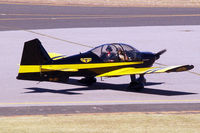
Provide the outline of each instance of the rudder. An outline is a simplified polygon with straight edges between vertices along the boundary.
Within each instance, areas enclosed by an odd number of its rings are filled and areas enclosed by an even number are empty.
[[[46,63],[50,61],[51,59],[46,51],[39,40],[37,39],[33,39],[35,40],[32,40],[25,42],[22,55],[21,61],[20,65],[41,65]]]
[[[23,49],[21,61],[19,69],[19,73],[18,74],[17,79],[30,80],[39,80],[37,81],[43,80],[41,76],[41,66],[45,64],[51,63],[52,60],[44,48],[39,40],[40,39],[33,39],[35,40],[31,40],[24,43],[24,47]]]

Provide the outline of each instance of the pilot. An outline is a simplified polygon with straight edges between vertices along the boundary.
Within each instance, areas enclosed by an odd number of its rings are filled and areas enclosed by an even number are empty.
[[[113,51],[111,47],[109,45],[106,49],[106,53],[103,54],[102,58],[104,62],[114,62],[115,54],[111,51]]]
[[[123,52],[121,48],[118,47],[118,54],[120,61],[128,61],[128,56]]]

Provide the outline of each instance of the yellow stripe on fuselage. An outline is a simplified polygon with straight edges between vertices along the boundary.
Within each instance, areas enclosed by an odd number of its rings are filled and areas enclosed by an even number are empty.
[[[19,72],[20,73],[30,73],[41,72],[41,66],[39,65],[20,65]]]
[[[114,63],[96,63],[80,64],[60,64],[44,65],[20,65],[19,72],[20,73],[32,73],[48,71],[58,71],[67,70],[65,69],[71,70],[69,69],[73,70],[78,69],[76,70],[83,69],[92,69],[97,68],[110,67],[123,66],[130,65],[141,64],[144,62],[118,62]]]

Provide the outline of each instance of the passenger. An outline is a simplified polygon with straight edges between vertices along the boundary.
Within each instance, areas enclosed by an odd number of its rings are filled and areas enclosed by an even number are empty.
[[[124,53],[126,52],[123,52],[121,48],[118,48],[118,54],[120,61],[128,61],[128,56]]]

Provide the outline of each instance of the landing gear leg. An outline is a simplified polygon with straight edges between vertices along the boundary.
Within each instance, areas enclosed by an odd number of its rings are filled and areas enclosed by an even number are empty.
[[[146,84],[146,80],[144,76],[144,74],[140,74],[140,76],[137,80],[140,82],[141,82],[145,85]]]
[[[87,85],[93,85],[91,84],[96,83],[96,78],[92,77],[84,77],[86,78],[82,78],[82,79],[78,81],[81,83]]]
[[[60,82],[67,83],[69,79],[69,76],[64,75],[60,77],[59,80]]]
[[[140,90],[144,89],[144,85],[146,81],[146,78],[145,80],[144,75],[139,75],[141,76],[137,79],[136,80],[136,75],[130,75],[131,81],[129,85],[129,89],[137,91],[142,91]]]

